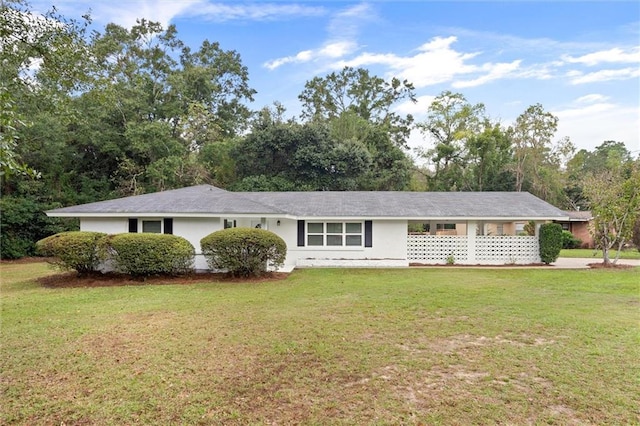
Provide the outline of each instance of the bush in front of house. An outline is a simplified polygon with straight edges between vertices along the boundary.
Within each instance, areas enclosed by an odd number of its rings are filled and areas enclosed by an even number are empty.
[[[192,272],[194,266],[195,251],[193,246],[185,239],[176,235],[145,233],[124,233],[106,236],[103,240],[101,249],[104,257],[116,271],[135,276],[168,275],[177,275]]]
[[[86,231],[70,231],[56,234],[40,240],[36,243],[36,253],[42,256],[50,257],[49,262],[65,270],[75,270],[81,274],[89,273],[97,271],[101,261],[98,248],[100,241],[107,235],[103,233]]]
[[[266,272],[268,268],[276,269],[284,264],[287,249],[284,240],[275,234],[267,230],[251,228],[230,228],[212,233],[205,237],[201,241],[202,252],[210,268],[216,270],[224,270],[235,276],[258,276]]]
[[[583,242],[579,239],[574,237],[572,233],[568,231],[564,230],[562,232],[562,248],[565,249],[576,249],[581,247],[582,243]]]
[[[563,241],[562,232],[563,231],[561,225],[556,223],[548,223],[540,226],[539,237],[539,248],[541,260],[546,264],[549,264],[555,261],[558,257],[562,248]]]

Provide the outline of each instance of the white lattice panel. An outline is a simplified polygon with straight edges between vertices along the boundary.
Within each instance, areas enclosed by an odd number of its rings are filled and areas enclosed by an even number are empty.
[[[478,263],[495,264],[523,264],[536,263],[540,262],[539,251],[539,245],[537,237],[529,236],[477,236],[475,243],[476,248],[475,253],[475,258]]]
[[[407,261],[428,264],[445,264],[452,255],[455,264],[527,264],[540,262],[538,241],[537,237],[525,236],[454,236],[432,235],[408,235],[407,246]]]
[[[450,256],[452,255],[455,263],[461,263],[467,261],[468,251],[468,236],[462,236],[424,235],[408,235],[407,257],[410,262],[414,261],[426,263],[446,263]]]

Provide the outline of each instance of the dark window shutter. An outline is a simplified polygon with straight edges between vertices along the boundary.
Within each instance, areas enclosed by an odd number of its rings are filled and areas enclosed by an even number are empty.
[[[300,247],[304,247],[305,245],[305,221],[303,220],[298,220],[298,237],[297,246]]]
[[[365,233],[364,240],[365,241],[364,246],[367,247],[372,247],[372,221],[369,220],[364,222],[364,229]]]
[[[129,221],[128,227],[129,231],[127,232],[132,233],[137,233],[138,231],[138,222],[137,218],[130,218]]]
[[[173,219],[171,218],[164,218],[164,234],[173,234]]]

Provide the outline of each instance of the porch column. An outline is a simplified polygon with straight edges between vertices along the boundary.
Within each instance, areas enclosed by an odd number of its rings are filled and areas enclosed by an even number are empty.
[[[437,222],[433,221],[430,221],[430,230],[429,234],[432,235],[436,235],[437,227]]]
[[[537,237],[539,237],[539,233],[541,225],[545,223],[544,221],[535,221],[535,234],[533,234]]]
[[[477,221],[467,221],[467,237],[468,241],[467,245],[468,249],[467,258],[467,262],[470,264],[476,264],[476,241],[477,225]]]

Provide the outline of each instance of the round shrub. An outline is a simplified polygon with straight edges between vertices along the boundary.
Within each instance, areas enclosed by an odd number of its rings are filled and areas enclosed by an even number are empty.
[[[235,276],[258,276],[266,272],[269,267],[276,269],[284,264],[287,249],[284,240],[275,234],[267,230],[252,228],[230,228],[212,233],[205,237],[201,241],[202,252],[205,257],[210,268],[224,270]]]
[[[97,232],[81,231],[70,231],[53,235],[40,240],[36,244],[36,250],[39,255],[51,257],[50,263],[66,270],[75,270],[79,273],[86,273],[95,272],[99,266],[101,261],[98,248],[99,241],[104,238],[107,234]]]
[[[549,223],[541,225],[539,235],[539,247],[541,260],[546,264],[549,264],[557,260],[563,243],[562,236],[562,228],[560,224],[554,223]]]
[[[121,272],[135,276],[164,275],[162,274],[174,275],[186,273],[193,271],[195,251],[193,246],[185,239],[178,236],[166,234],[138,233],[124,233],[107,236],[103,241],[103,249],[115,270]]]
[[[575,238],[571,232],[564,230],[562,232],[562,248],[565,249],[573,249],[580,248],[582,243],[583,242],[579,239]]]

